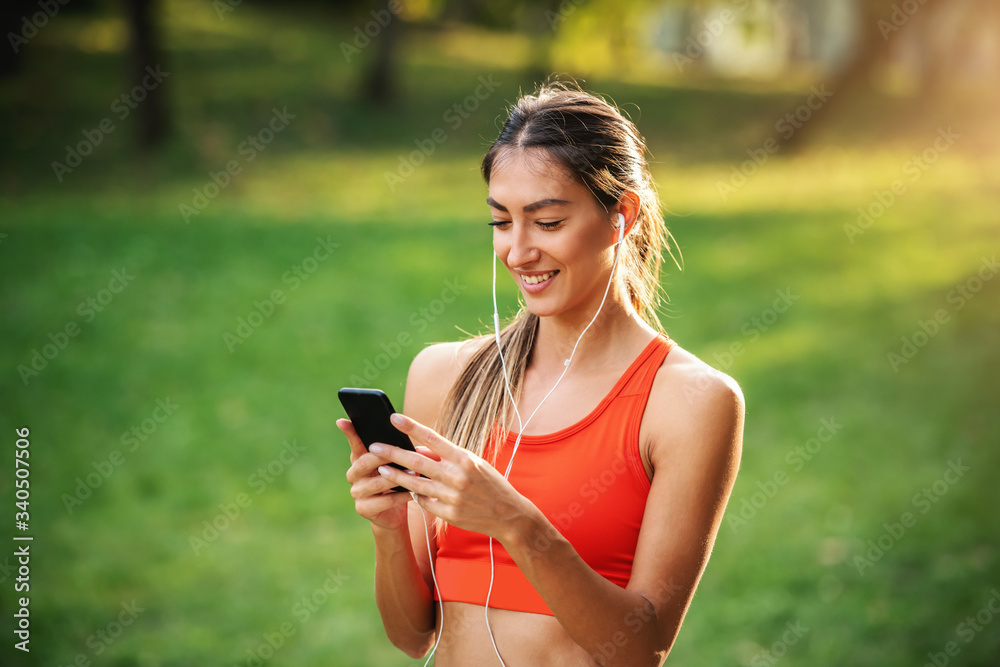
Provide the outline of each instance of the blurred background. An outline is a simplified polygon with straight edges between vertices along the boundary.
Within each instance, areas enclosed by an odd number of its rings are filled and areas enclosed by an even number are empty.
[[[373,601],[373,550],[368,525],[353,512],[336,390],[344,385],[380,386],[400,408],[408,363],[424,345],[484,330],[490,316],[488,211],[478,165],[513,100],[553,73],[616,101],[646,135],[669,226],[684,256],[684,271],[667,264],[663,326],[680,344],[740,381],[747,403],[744,458],[717,545],[668,665],[1000,665],[1000,519],[997,514],[1000,363],[1000,7],[992,0],[651,0],[303,2],[175,0],[120,2],[37,0],[5,2],[0,53],[0,318],[2,493],[8,547],[0,552],[4,665],[416,665],[386,641]],[[14,649],[17,568],[14,535],[30,535],[30,655]],[[30,505],[15,506],[15,428],[30,428]],[[517,294],[504,280],[503,309],[514,312]],[[27,530],[16,528],[14,513],[27,510]]]

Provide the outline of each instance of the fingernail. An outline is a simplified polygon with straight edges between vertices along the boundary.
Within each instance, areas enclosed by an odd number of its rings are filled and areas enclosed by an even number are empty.
[[[382,445],[375,443],[370,446],[369,451],[374,454],[379,455],[383,453],[384,449]]]
[[[393,425],[398,427],[404,425],[405,421],[402,415],[398,413],[393,413],[390,418]]]
[[[388,476],[390,473],[389,468],[386,466],[379,466],[377,470],[380,474],[384,476]]]

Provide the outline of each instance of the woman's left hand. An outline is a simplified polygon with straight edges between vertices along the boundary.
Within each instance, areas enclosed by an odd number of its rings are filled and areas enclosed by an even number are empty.
[[[381,443],[371,445],[370,451],[378,456],[398,464],[423,476],[419,477],[389,466],[380,466],[378,471],[392,482],[415,492],[420,506],[454,526],[493,537],[501,542],[521,523],[519,519],[529,516],[534,505],[515,490],[509,482],[492,466],[482,458],[455,445],[433,430],[404,415],[397,413],[392,416],[392,423],[418,446],[422,445],[438,456],[440,460]]]

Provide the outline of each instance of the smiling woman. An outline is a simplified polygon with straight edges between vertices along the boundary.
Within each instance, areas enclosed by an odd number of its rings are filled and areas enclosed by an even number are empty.
[[[435,649],[437,664],[660,665],[667,657],[710,554],[739,465],[743,426],[743,397],[736,383],[684,350],[661,329],[657,316],[661,254],[669,237],[646,162],[644,141],[633,124],[605,100],[565,84],[548,84],[517,102],[483,162],[496,256],[519,286],[524,307],[514,320],[490,336],[428,347],[414,358],[408,377],[404,413],[392,419],[418,445],[415,452],[376,444],[366,451],[349,420],[337,422],[352,444],[352,465],[347,475],[358,513],[371,521],[376,545],[376,599],[389,640],[414,658]],[[433,515],[436,530],[426,530],[427,515]],[[420,475],[408,474],[388,464],[394,462]],[[399,485],[413,493],[392,492]]]

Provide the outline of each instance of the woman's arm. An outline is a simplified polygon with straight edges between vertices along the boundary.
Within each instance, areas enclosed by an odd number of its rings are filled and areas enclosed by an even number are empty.
[[[373,525],[376,548],[375,585],[375,598],[387,636],[393,644],[411,657],[418,658],[426,654],[433,645],[436,636],[435,605],[430,587],[425,583],[424,576],[417,562],[409,530],[384,530]]]
[[[730,378],[714,372],[700,378],[696,395],[692,393],[693,379],[675,378],[668,390],[651,396],[649,427],[650,456],[654,471],[629,585],[624,590],[595,573],[544,517],[529,516],[503,545],[543,597],[569,635],[602,665],[661,665],[672,646],[711,551],[739,465],[742,439],[744,406],[741,390]],[[532,545],[553,545],[542,552]]]
[[[394,448],[382,449],[382,457],[411,467],[430,479],[418,479],[387,467],[379,468],[390,484],[401,484],[416,491],[423,507],[459,527],[489,535],[499,540],[552,610],[567,633],[601,665],[660,665],[669,651],[709,555],[738,469],[742,438],[743,398],[734,381],[719,373],[705,373],[702,363],[670,366],[675,377],[650,396],[651,413],[662,415],[643,427],[651,443],[650,458],[655,470],[629,585],[624,590],[590,568],[541,512],[486,462],[455,446],[433,431],[405,417],[398,424],[403,431],[441,457],[437,462]]]
[[[412,657],[418,657],[427,652],[434,635],[433,601],[415,557],[410,537],[408,510],[409,494],[401,492],[391,493],[393,486],[375,471],[387,461],[366,451],[349,420],[343,419],[336,422],[348,438],[352,452],[352,464],[347,474],[356,511],[370,521],[375,543],[375,597],[387,635],[393,644]]]
[[[412,657],[422,657],[432,647],[436,636],[436,612],[423,514],[406,493],[385,493],[395,487],[375,471],[388,461],[366,451],[348,420],[339,420],[338,425],[348,438],[352,449],[352,465],[347,475],[358,513],[371,521],[375,545],[375,598],[387,636],[393,644]],[[446,379],[458,369],[452,368],[457,361],[454,345],[439,345],[424,349],[413,362],[408,375],[404,411],[433,424],[450,385]],[[427,517],[432,555],[436,552],[432,514]],[[421,447],[421,455],[435,456]]]

